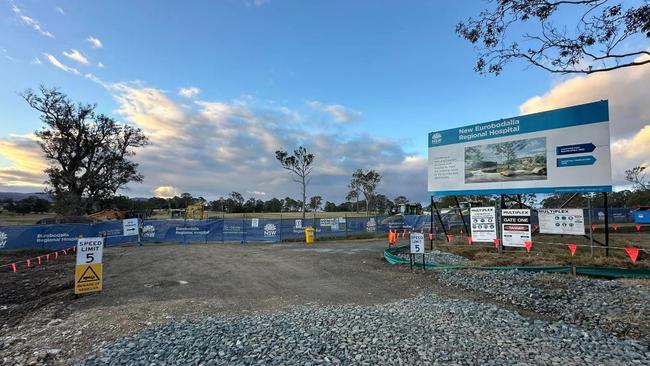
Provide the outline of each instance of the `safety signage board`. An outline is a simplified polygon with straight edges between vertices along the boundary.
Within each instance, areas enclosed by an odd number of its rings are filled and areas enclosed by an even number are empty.
[[[424,234],[422,233],[411,233],[410,236],[410,253],[413,254],[423,254],[425,253],[424,242]]]
[[[607,100],[476,124],[430,133],[428,137],[428,192],[437,196],[569,192],[610,192],[612,188],[610,153],[609,113]]]
[[[79,294],[98,291],[102,291],[102,259],[104,238],[99,237],[93,238],[82,238],[78,239],[76,251],[75,286],[74,290],[75,294]]]
[[[495,207],[470,207],[471,232],[472,242],[493,242],[497,237],[497,230],[496,211]]]
[[[131,219],[126,219],[122,220],[123,226],[123,236],[131,236],[138,235],[138,229],[139,223],[138,218],[129,218]]]
[[[504,209],[501,211],[502,231],[502,242],[503,246],[518,247],[525,247],[526,241],[531,241],[531,234],[530,211],[529,209]]]
[[[251,227],[255,228],[259,227],[259,218],[252,218],[251,221]]]
[[[538,212],[540,233],[575,235],[585,235],[584,217],[582,209],[539,209]]]

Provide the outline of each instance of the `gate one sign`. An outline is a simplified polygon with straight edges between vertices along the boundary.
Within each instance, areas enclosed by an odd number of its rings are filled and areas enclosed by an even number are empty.
[[[104,238],[99,237],[93,238],[82,238],[78,239],[76,251],[75,284],[75,294],[79,294],[98,291],[102,291],[102,259]]]
[[[570,192],[610,192],[612,188],[611,175],[608,102],[601,101],[592,103],[527,115],[471,125],[464,127],[429,133],[428,141],[428,190],[431,195],[441,196],[454,195],[537,193]]]
[[[530,209],[502,209],[502,240],[503,246],[520,247],[525,247],[525,243],[531,239]]]

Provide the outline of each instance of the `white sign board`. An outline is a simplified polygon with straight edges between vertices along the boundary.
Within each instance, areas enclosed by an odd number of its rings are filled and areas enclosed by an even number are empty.
[[[522,189],[529,193],[576,192],[610,192],[612,188],[611,170],[608,101],[600,101],[587,104],[477,124],[430,133],[428,140],[428,190],[431,195],[440,196],[521,193]]]
[[[577,235],[585,235],[584,217],[582,209],[539,209],[538,212],[540,233],[558,234]]]
[[[424,234],[420,233],[411,233],[410,238],[410,253],[413,254],[423,254],[425,253],[424,242]]]
[[[138,235],[139,227],[138,228],[139,224],[138,218],[129,218],[131,219],[126,219],[122,220],[123,226],[123,236],[129,236]]]
[[[302,219],[296,219],[295,222],[294,228],[299,229],[303,228],[302,227]]]
[[[495,207],[472,207],[470,210],[471,232],[472,242],[493,242],[497,237],[497,230],[496,211]]]
[[[102,263],[103,246],[104,242],[104,238],[100,237],[95,237],[93,238],[79,238],[77,243],[76,254],[76,264],[79,265],[93,264],[98,263]]]
[[[501,218],[502,224],[502,240],[503,246],[518,247],[525,247],[525,242],[531,240],[530,209],[503,209]]]
[[[251,221],[251,227],[255,228],[259,227],[259,219],[257,218],[252,218]]]

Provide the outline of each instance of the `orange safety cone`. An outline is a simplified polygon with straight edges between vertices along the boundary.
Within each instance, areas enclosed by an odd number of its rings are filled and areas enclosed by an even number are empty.
[[[469,245],[471,246],[473,242],[472,238],[471,236],[467,236],[467,240],[468,244]]]
[[[639,232],[640,232],[641,228],[641,225],[640,224],[636,224],[635,227],[636,231]]]

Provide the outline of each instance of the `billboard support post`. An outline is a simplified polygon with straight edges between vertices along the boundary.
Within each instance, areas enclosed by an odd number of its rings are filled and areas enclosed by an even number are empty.
[[[436,215],[442,228],[443,232],[445,235],[446,238],[448,234],[448,233],[446,228],[443,222],[439,211],[436,203],[432,195],[431,201],[436,212]]]
[[[456,195],[454,195],[454,199],[457,206],[458,207],[461,219],[462,220],[466,235],[471,235],[471,234],[468,229],[464,216],[462,212],[462,208],[461,208],[460,204]]]
[[[502,220],[501,210],[505,209],[506,208],[505,199],[505,195],[501,194],[503,195],[500,195],[500,208],[501,208],[498,213],[497,222],[497,224],[499,235],[498,234],[499,240],[499,245],[498,249],[499,255],[503,255],[503,248],[504,250],[503,243],[502,232],[501,228]]]
[[[433,215],[433,211],[434,203],[433,196],[430,196],[430,234],[431,234],[429,238],[430,238],[430,250],[433,250],[433,230],[434,226]]]
[[[609,257],[609,206],[607,203],[607,192],[603,192],[603,203],[605,206],[605,257]]]
[[[520,209],[523,209],[522,199],[521,198],[521,194],[517,194],[517,201]]]
[[[588,212],[589,226],[590,234],[589,232],[590,245],[590,249],[592,260],[594,257],[594,253],[593,242],[594,244],[593,235],[593,230],[592,211],[592,207],[591,196],[589,196],[588,199]]]

